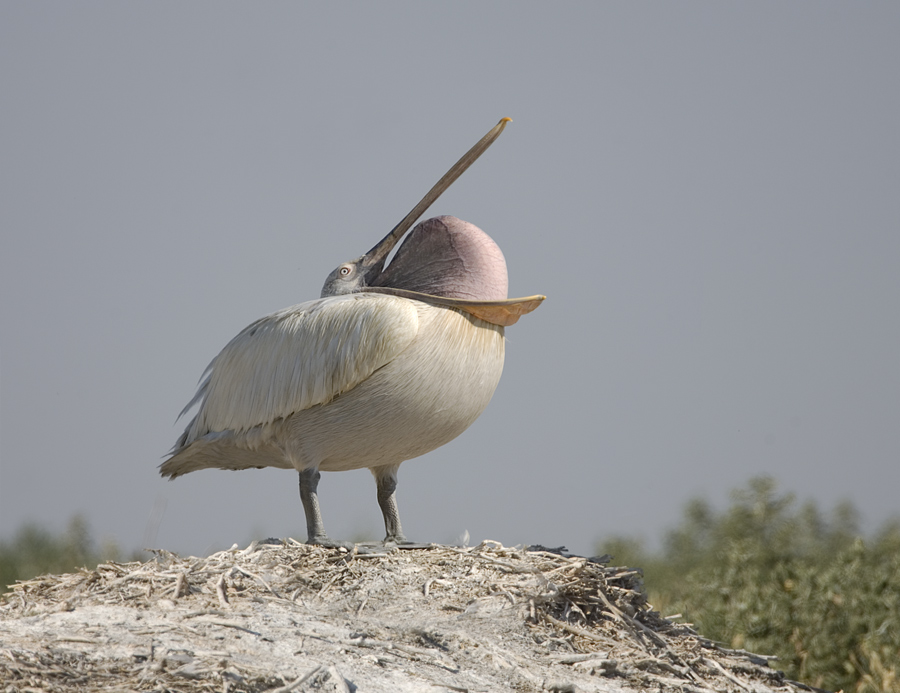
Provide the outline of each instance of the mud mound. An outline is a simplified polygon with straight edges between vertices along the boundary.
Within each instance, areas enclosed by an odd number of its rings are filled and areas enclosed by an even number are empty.
[[[200,692],[321,691],[395,693],[410,691],[538,691],[577,692],[638,690],[681,691],[795,691],[806,687],[785,680],[760,656],[718,647],[686,626],[662,618],[647,604],[639,570],[604,565],[604,559],[589,559],[542,547],[506,548],[493,541],[467,548],[432,545],[391,550],[364,544],[351,551],[310,546],[289,540],[255,543],[197,559],[155,550],[155,559],[142,563],[109,563],[68,575],[42,577],[17,584],[0,602],[0,691],[13,692],[161,691]]]

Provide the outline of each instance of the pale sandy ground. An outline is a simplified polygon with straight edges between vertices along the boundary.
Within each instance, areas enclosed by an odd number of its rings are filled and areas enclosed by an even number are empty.
[[[226,551],[204,558],[181,558],[163,551],[146,563],[106,564],[93,571],[39,578],[18,585],[0,603],[0,692],[140,691],[219,692],[296,691],[398,693],[418,691],[518,691],[597,692],[643,690],[666,691],[794,691],[806,688],[785,680],[759,656],[721,648],[684,626],[664,620],[646,604],[639,572],[548,550],[527,550],[486,542],[471,548],[437,546],[389,551],[369,544],[352,551],[314,547],[288,540]]]

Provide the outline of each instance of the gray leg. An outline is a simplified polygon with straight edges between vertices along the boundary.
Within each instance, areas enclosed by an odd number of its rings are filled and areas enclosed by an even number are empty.
[[[315,468],[299,471],[299,484],[300,494],[306,518],[308,537],[308,543],[326,546],[339,546],[343,544],[331,540],[325,533],[317,495],[317,487],[320,477],[320,472]]]
[[[399,465],[395,466],[373,468],[371,470],[376,479],[378,502],[383,514],[386,531],[385,543],[407,543],[402,530],[396,498],[397,472]]]

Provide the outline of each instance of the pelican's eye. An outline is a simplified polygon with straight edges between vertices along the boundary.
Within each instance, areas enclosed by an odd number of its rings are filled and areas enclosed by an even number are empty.
[[[339,273],[341,277],[347,277],[352,273],[353,269],[351,265],[345,265],[340,268]]]

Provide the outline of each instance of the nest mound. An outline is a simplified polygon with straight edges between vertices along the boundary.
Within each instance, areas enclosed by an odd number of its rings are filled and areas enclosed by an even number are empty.
[[[686,626],[662,618],[647,604],[639,570],[604,565],[605,561],[569,555],[564,549],[508,548],[491,541],[469,548],[433,545],[396,549],[361,544],[352,550],[310,546],[289,540],[259,542],[196,559],[155,550],[155,558],[144,563],[105,563],[92,570],[19,582],[0,602],[0,676],[6,692],[157,691],[247,693],[301,691],[400,693],[407,691],[621,691],[630,689],[669,691],[793,691],[806,687],[787,681],[760,656],[722,648]]]

